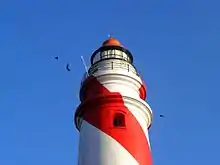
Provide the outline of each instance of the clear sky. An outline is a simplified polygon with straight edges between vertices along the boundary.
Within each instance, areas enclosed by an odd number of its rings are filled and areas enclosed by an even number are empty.
[[[134,1],[113,1],[95,0],[91,1],[57,0],[39,0],[35,1],[27,0],[1,0],[0,5],[0,110],[0,165],[77,165],[78,139],[79,135],[72,123],[73,112],[79,103],[78,96],[81,78],[84,72],[84,68],[80,60],[82,54],[89,65],[89,58],[93,51],[98,48],[107,37],[110,32],[126,47],[133,53],[136,65],[147,84],[148,90],[148,101],[154,111],[154,120],[150,132],[153,159],[155,165],[195,165],[220,164],[219,152],[220,144],[219,96],[220,90],[220,55],[219,42],[220,34],[220,14],[218,1],[190,0],[165,0],[150,1],[146,0]],[[71,63],[72,72],[64,70],[67,62]],[[53,60],[54,56],[60,56],[60,61]],[[159,114],[164,114],[165,118],[159,118]]]

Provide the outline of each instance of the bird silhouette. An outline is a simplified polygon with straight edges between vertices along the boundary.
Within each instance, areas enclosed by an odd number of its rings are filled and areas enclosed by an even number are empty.
[[[66,66],[66,70],[69,71],[71,71],[70,66],[68,63]]]
[[[56,56],[55,59],[58,60],[58,56]]]
[[[165,117],[163,116],[165,115],[160,115],[161,118]]]

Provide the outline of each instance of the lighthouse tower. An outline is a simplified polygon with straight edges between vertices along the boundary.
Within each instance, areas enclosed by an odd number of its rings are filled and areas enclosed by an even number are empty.
[[[152,112],[150,106],[145,102],[146,96],[146,87],[144,83],[133,64],[133,57],[130,51],[122,46],[118,40],[111,37],[104,42],[103,42],[102,46],[93,53],[90,60],[91,62],[91,66],[85,74],[81,83],[80,94],[80,99],[81,103],[76,110],[74,119],[76,127],[80,131],[79,146],[79,152],[78,165],[152,165],[151,152],[148,131],[152,121]]]

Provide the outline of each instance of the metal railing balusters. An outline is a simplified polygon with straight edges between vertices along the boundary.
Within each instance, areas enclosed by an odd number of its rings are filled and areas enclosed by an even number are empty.
[[[125,63],[121,62],[115,62],[111,61],[111,62],[106,63],[102,65],[94,65],[90,67],[88,72],[89,74],[88,76],[85,72],[83,77],[81,83],[82,86],[82,84],[87,78],[88,77],[91,75],[93,75],[96,71],[101,70],[107,70],[112,69],[110,70],[117,69],[123,69],[129,71],[127,72],[132,72],[136,74],[136,75],[140,77],[139,73],[137,72],[135,67],[133,66],[132,68],[127,62],[127,65],[125,61]]]

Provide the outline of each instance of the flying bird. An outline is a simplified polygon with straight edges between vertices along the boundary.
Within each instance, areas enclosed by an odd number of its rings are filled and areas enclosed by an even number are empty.
[[[55,59],[58,60],[58,56],[56,56]]]
[[[161,118],[165,117],[163,116],[165,115],[160,115]]]
[[[66,66],[66,70],[69,71],[71,71],[70,66],[68,63]]]

